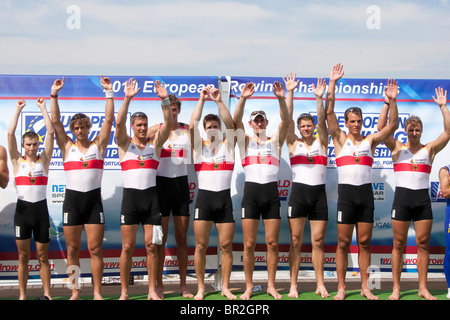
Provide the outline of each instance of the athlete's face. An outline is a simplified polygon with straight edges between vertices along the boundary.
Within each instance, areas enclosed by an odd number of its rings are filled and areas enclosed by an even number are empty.
[[[362,125],[362,117],[357,113],[349,112],[348,115],[347,122],[346,120],[345,124],[351,134],[359,134],[361,133]]]
[[[221,130],[220,127],[219,123],[216,121],[207,121],[204,128],[207,136],[207,139],[210,140],[220,139]]]
[[[26,137],[23,142],[22,145],[27,156],[36,156],[38,152],[39,142],[37,138],[32,138]]]
[[[314,132],[315,126],[313,122],[311,120],[307,119],[302,119],[301,121],[300,119],[300,123],[298,126],[299,131],[303,138],[308,138],[312,137]]]
[[[267,128],[268,120],[267,120],[262,116],[257,116],[254,120],[250,120],[249,123],[249,124],[253,129],[256,134],[257,134],[266,129]]]
[[[420,124],[408,124],[406,129],[405,130],[406,133],[408,138],[411,142],[420,142],[422,132],[422,128]]]
[[[180,113],[180,109],[175,105],[171,105],[171,111],[174,123],[177,123],[178,121],[178,114]]]
[[[135,118],[132,124],[131,125],[131,129],[133,130],[134,136],[140,139],[142,139],[146,138],[148,129],[148,120],[145,118]]]
[[[85,125],[81,122],[78,121],[73,124],[73,132],[75,135],[76,139],[82,141],[88,139],[89,131],[89,127]]]

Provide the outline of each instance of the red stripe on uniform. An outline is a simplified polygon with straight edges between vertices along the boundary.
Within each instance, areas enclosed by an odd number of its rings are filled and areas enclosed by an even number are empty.
[[[128,160],[121,162],[121,167],[123,171],[125,171],[135,169],[157,169],[160,162],[152,159],[148,160],[143,161],[137,160]]]
[[[161,158],[165,158],[167,157],[169,158],[173,156],[174,157],[180,157],[178,158],[186,157],[186,156],[183,149],[162,149],[161,152]],[[172,154],[173,153],[175,154]]]
[[[405,171],[415,172],[430,173],[431,171],[431,166],[427,164],[418,164],[404,163],[400,163],[398,164],[394,164],[394,172]]]
[[[327,165],[327,157],[323,156],[317,156],[311,157],[300,155],[296,156],[290,157],[290,161],[291,165],[305,164],[318,165]]]
[[[96,160],[80,161],[69,161],[64,163],[63,165],[65,170],[70,171],[68,170],[73,170],[94,169],[103,169],[103,164],[104,164],[103,160],[94,159]]]
[[[211,171],[218,170],[229,171],[233,171],[234,169],[234,163],[207,163],[203,162],[199,164],[195,164],[195,171]]]
[[[48,181],[48,177],[44,176],[34,177],[29,177],[22,176],[18,177],[15,177],[15,181],[16,185],[47,185]]]
[[[372,166],[373,162],[373,158],[366,156],[357,157],[353,156],[344,156],[340,158],[336,158],[336,165],[338,166],[357,165]]]
[[[280,162],[280,160],[278,158],[270,156],[249,156],[242,160],[242,166],[244,167],[248,165],[259,164],[265,164],[279,166]]]

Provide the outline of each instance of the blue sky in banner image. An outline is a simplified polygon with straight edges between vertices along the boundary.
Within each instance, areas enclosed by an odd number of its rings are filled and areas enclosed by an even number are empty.
[[[5,0],[0,2],[0,74],[99,75],[151,75],[208,76],[224,75],[239,76],[282,76],[291,71],[302,77],[328,77],[331,66],[340,61],[345,65],[345,77],[360,78],[376,77],[381,78],[446,79],[450,74],[450,18],[450,4],[447,0],[415,1],[362,1],[358,0],[338,1],[248,0],[244,1],[176,0],[133,1],[105,0],[19,1]]]

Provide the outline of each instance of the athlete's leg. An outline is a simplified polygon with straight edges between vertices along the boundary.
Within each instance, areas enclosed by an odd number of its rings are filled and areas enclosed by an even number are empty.
[[[121,293],[120,300],[128,300],[128,289],[132,264],[132,257],[136,242],[136,238],[137,232],[139,225],[135,224],[135,225],[121,225],[122,243],[122,248],[120,258],[120,267],[121,289]]]
[[[240,297],[241,299],[246,300],[250,299],[252,295],[253,291],[253,282],[254,260],[254,252],[256,244],[257,236],[257,232],[259,220],[255,219],[242,219],[242,225],[244,241],[244,248],[243,259],[244,271],[246,282],[246,289],[244,293]]]
[[[281,219],[264,219],[265,236],[267,248],[267,260],[268,282],[267,293],[271,295],[276,299],[281,299],[282,297],[276,289],[275,284],[276,274],[279,257],[278,252],[279,252],[278,247],[279,234],[281,225]]]
[[[160,297],[162,298],[164,297],[163,278],[163,272],[165,260],[165,250],[168,237],[169,223],[170,216],[162,216],[161,223],[163,235],[162,245],[158,246],[158,264],[157,287],[157,291]]]
[[[406,244],[408,230],[410,225],[410,221],[390,220],[392,221],[393,237],[393,245],[391,261],[392,265],[393,283],[393,290],[391,296],[389,296],[389,300],[398,300],[400,297],[400,281],[403,265],[403,255]]]
[[[416,235],[417,255],[417,268],[419,280],[419,296],[424,298],[428,300],[437,300],[427,289],[427,278],[429,259],[429,241],[430,239],[433,220],[429,219],[430,220],[422,220],[414,222],[414,226]]]
[[[49,263],[48,258],[48,254],[49,242],[45,243],[35,242],[36,248],[36,252],[40,267],[40,276],[43,286],[44,291],[44,295],[48,297],[49,298],[51,298],[50,290],[51,272]]]
[[[327,220],[310,220],[311,237],[312,247],[312,257],[313,265],[315,272],[316,281],[317,285],[316,294],[320,295],[324,298],[330,296],[325,286],[324,281],[324,242],[327,225]]]
[[[298,298],[297,282],[301,258],[301,246],[302,244],[304,227],[306,222],[306,218],[288,218],[290,228],[291,238],[289,254],[290,282],[291,281],[290,287],[290,291],[288,295],[290,297]]]
[[[156,282],[158,271],[158,245],[152,243],[153,237],[153,225],[149,224],[145,224],[143,227],[144,233],[144,241],[146,250],[147,258],[148,283],[149,290],[148,293],[148,300],[161,300],[160,296],[156,293]]]
[[[104,236],[104,232],[105,228],[103,224],[86,224],[85,229],[87,240],[88,249],[90,254],[91,260],[91,269],[94,291],[94,299],[99,300],[103,299],[101,295],[101,289],[103,274],[103,267],[104,269],[102,250],[102,245]]]
[[[445,240],[446,250],[445,248],[444,265],[444,272],[447,284],[448,290],[447,298],[450,298],[450,206],[447,206],[444,226]]]
[[[230,223],[217,223],[216,226],[218,232],[220,247],[222,255],[221,257],[222,279],[222,296],[224,296],[231,300],[235,300],[236,296],[231,293],[229,289],[229,283],[231,275],[233,263],[233,258],[232,247],[235,230],[235,223],[234,222]]]
[[[177,256],[179,269],[180,283],[180,292],[184,297],[189,298],[193,297],[192,293],[188,291],[186,284],[187,270],[188,253],[187,244],[187,235],[189,224],[190,216],[173,216],[174,222],[175,239],[177,246]]]
[[[72,268],[80,268],[79,256],[81,245],[81,235],[83,227],[82,225],[77,225],[75,226],[64,226],[63,229],[66,244],[67,248],[67,264],[68,272],[73,272],[68,274],[68,278],[72,280],[72,294],[71,299],[75,300],[79,299],[79,289],[76,284],[79,283],[72,278],[70,278],[77,275],[76,271]]]
[[[338,243],[336,253],[336,268],[338,280],[338,290],[337,294],[333,298],[336,300],[343,300],[345,297],[345,292],[346,288],[345,283],[345,278],[348,265],[348,255],[352,239],[353,232],[354,228],[354,224],[344,224],[340,223],[337,224],[338,234]]]
[[[358,245],[359,253],[358,258],[358,262],[360,271],[361,279],[361,295],[371,300],[378,300],[378,297],[374,296],[370,290],[368,286],[368,280],[369,276],[368,269],[371,263],[371,255],[370,244],[372,236],[373,223],[363,222],[358,222],[356,226],[356,234]]]
[[[18,268],[19,294],[19,300],[26,300],[26,291],[29,271],[28,264],[30,256],[30,249],[31,239],[20,240],[16,239],[16,243],[18,251]]]
[[[198,288],[197,293],[194,298],[196,300],[203,300],[205,292],[205,286],[204,281],[206,258],[206,251],[208,247],[211,229],[213,224],[213,221],[197,220],[194,223],[194,230],[196,242],[194,257],[194,261],[197,278]]]

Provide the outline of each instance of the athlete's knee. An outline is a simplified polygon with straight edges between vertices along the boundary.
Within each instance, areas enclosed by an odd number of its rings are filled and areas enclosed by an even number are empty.
[[[220,246],[222,253],[226,254],[230,254],[232,251],[232,241],[230,240],[223,240],[225,241],[221,241]]]
[[[19,263],[28,263],[28,262],[30,258],[30,252],[23,251],[19,251],[18,253],[18,257]]]
[[[102,254],[102,248],[101,244],[93,243],[95,244],[92,244],[88,245],[88,249],[91,256],[98,256]]]
[[[123,241],[122,244],[122,251],[127,254],[130,253],[132,253],[135,247],[135,243],[132,241]]]
[[[266,240],[267,249],[272,251],[277,250],[278,250],[278,244],[279,244],[277,239],[273,238]]]
[[[295,235],[292,235],[291,238],[291,246],[295,248],[297,248],[301,246],[301,238]]]

